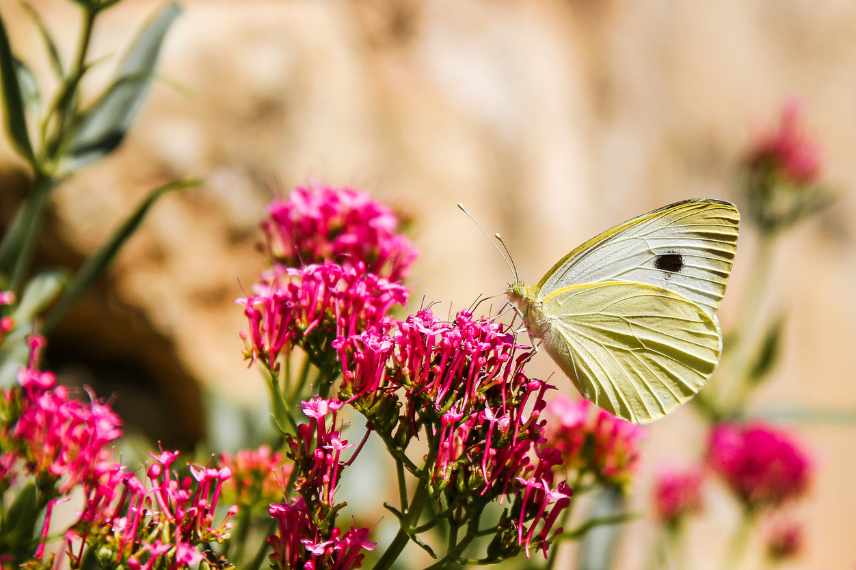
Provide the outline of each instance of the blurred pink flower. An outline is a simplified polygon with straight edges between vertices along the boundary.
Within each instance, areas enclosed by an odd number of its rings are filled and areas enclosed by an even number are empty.
[[[749,165],[770,165],[778,169],[787,177],[797,184],[805,185],[815,183],[820,174],[821,168],[820,152],[815,142],[805,134],[802,125],[801,108],[797,100],[790,100],[782,110],[778,128],[762,134],[751,149],[748,158]]]
[[[723,478],[735,494],[748,509],[775,507],[785,502],[802,496],[809,487],[812,469],[809,457],[786,433],[756,422],[748,425],[722,424],[715,427],[710,434],[708,449],[708,462],[711,468]]]
[[[279,262],[289,266],[297,266],[327,262],[356,266],[360,264],[368,271],[395,281],[401,281],[406,275],[417,254],[408,240],[396,232],[399,221],[393,212],[364,193],[350,188],[321,187],[297,187],[286,199],[273,202],[268,209],[268,218],[262,224],[270,255]]]
[[[287,486],[293,470],[293,464],[285,458],[281,452],[274,452],[267,444],[255,449],[241,450],[233,454],[221,453],[220,465],[228,467],[232,473],[232,477],[226,484],[226,488],[237,503],[244,505],[260,503],[272,503],[282,496],[284,490]]]
[[[701,490],[703,479],[702,471],[695,469],[687,470],[670,470],[664,471],[657,476],[654,488],[654,504],[657,515],[660,521],[667,525],[674,525],[683,519],[686,515],[699,512],[703,506]]]
[[[769,531],[766,538],[766,548],[768,557],[775,562],[780,562],[798,557],[802,551],[804,546],[804,534],[802,525],[792,521],[776,523]]]
[[[554,418],[552,423],[548,424],[547,445],[559,451],[562,455],[562,462],[566,468],[576,470],[588,470],[601,480],[610,484],[623,485],[628,481],[637,466],[639,458],[638,443],[644,432],[643,428],[626,421],[596,407],[585,399],[576,401],[560,393],[548,404],[548,414]]]

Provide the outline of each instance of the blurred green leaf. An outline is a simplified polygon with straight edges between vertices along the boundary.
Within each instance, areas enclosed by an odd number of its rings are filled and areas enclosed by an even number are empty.
[[[23,102],[26,110],[33,110],[37,109],[41,102],[41,94],[39,86],[35,76],[28,66],[22,61],[16,58],[14,60]]]
[[[67,275],[63,272],[50,272],[39,274],[28,283],[21,298],[12,315],[17,326],[31,322],[55,301],[66,285]]]
[[[617,545],[623,527],[619,525],[602,525],[594,528],[584,534],[583,539],[580,545],[577,567],[580,570],[608,570],[613,567],[617,550]],[[626,499],[619,489],[606,487],[602,489],[595,497],[588,514],[589,520],[602,519],[624,515]]]
[[[15,383],[19,369],[26,363],[29,351],[26,340],[29,335],[33,333],[35,328],[34,321],[56,300],[65,284],[67,278],[64,273],[55,272],[41,274],[30,281],[13,313],[14,329],[0,342],[0,387],[9,387]]]
[[[577,540],[583,537],[589,532],[596,528],[620,524],[639,518],[640,515],[636,513],[621,513],[613,515],[608,515],[590,518],[585,522],[576,528],[562,533],[558,535],[557,540]]]
[[[4,518],[2,527],[0,531],[0,549],[8,553],[14,553],[19,561],[28,554],[28,550],[32,547],[35,537],[35,527],[40,511],[38,507],[38,495],[35,483],[31,482],[22,488]]]
[[[19,154],[33,164],[35,160],[33,150],[28,133],[26,115],[17,67],[2,17],[0,17],[0,76],[2,76],[2,87],[5,105],[5,122],[12,144]]]
[[[760,383],[773,369],[778,359],[780,352],[781,341],[783,334],[785,318],[780,315],[771,325],[766,333],[756,359],[750,368],[749,377],[749,381],[754,384]]]
[[[61,79],[64,75],[64,66],[60,52],[50,32],[41,16],[35,8],[27,0],[22,0],[21,5],[33,21],[37,28],[47,49],[51,66],[56,76]]]
[[[121,145],[143,101],[155,74],[155,69],[162,44],[171,25],[181,12],[181,8],[175,3],[170,3],[162,8],[156,15],[147,22],[119,64],[116,77],[111,85],[79,118],[74,128],[69,148],[70,162],[67,167],[72,170],[108,154]]]
[[[133,235],[145,218],[151,207],[164,195],[170,192],[199,185],[201,181],[195,180],[183,180],[172,182],[151,191],[131,215],[114,233],[108,241],[93,255],[88,259],[84,263],[74,276],[55,307],[48,313],[43,330],[49,331],[59,322],[68,310],[79,298],[109,266],[126,241]]]

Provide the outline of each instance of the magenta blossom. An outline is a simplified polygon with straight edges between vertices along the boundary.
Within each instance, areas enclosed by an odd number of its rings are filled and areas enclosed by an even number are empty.
[[[302,346],[319,365],[324,366],[335,354],[330,347],[335,338],[349,336],[384,323],[388,312],[396,304],[403,305],[407,299],[407,290],[402,286],[354,268],[327,263],[320,265],[310,265],[297,269],[278,266],[264,274],[262,282],[254,287],[253,294],[237,301],[244,306],[249,325],[247,340],[251,357],[260,359],[272,369],[279,355],[297,345]]]
[[[811,476],[811,462],[806,454],[787,434],[762,424],[758,423],[749,425],[723,424],[716,426],[711,433],[708,446],[708,465],[721,476],[747,509],[774,507],[803,495],[809,487]]]
[[[552,423],[548,434],[547,445],[559,451],[562,455],[562,462],[568,470],[586,470],[592,473],[603,482],[616,485],[626,485],[637,466],[639,458],[639,442],[644,432],[643,428],[624,420],[596,407],[587,400],[575,401],[568,397],[560,394],[553,399],[548,407],[548,412],[557,420]]]
[[[782,111],[779,125],[777,129],[763,134],[757,141],[749,154],[748,162],[753,165],[770,165],[796,184],[805,185],[814,183],[820,175],[821,165],[819,150],[815,142],[806,135],[801,124],[801,109],[797,101],[789,101]]]
[[[397,233],[398,219],[388,208],[370,198],[367,194],[348,188],[315,187],[298,187],[286,199],[273,202],[268,208],[269,216],[262,224],[269,252],[275,260],[289,266],[299,266],[326,262],[363,267],[368,271],[395,281],[402,281],[416,257],[416,252],[407,239]]]
[[[98,402],[90,392],[90,403],[83,402],[69,398],[68,391],[64,386],[55,386],[54,374],[38,370],[38,355],[45,342],[41,337],[31,337],[30,342],[30,356],[27,366],[20,371],[19,380],[23,388],[20,415],[11,435],[17,440],[27,470],[33,474],[51,477],[59,482],[59,492],[64,495],[77,485],[96,476],[99,465],[110,458],[109,445],[121,436],[121,422],[108,405]]]
[[[267,539],[273,550],[271,560],[276,567],[282,569],[300,568],[305,569],[319,569],[348,570],[361,567],[365,551],[371,551],[376,547],[375,543],[368,540],[369,530],[364,528],[353,528],[343,534],[339,529],[334,527],[327,537],[315,523],[309,508],[301,496],[288,503],[272,504],[268,510],[270,516],[277,521],[277,531]]]
[[[687,470],[667,470],[660,473],[656,479],[654,489],[654,504],[657,516],[660,521],[668,526],[676,525],[689,514],[699,512],[703,506],[701,493],[703,478],[701,471],[694,469]]]

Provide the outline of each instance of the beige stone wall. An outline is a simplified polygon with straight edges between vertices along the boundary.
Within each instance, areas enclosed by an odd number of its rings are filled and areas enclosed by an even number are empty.
[[[271,193],[307,181],[360,186],[412,215],[422,256],[411,283],[414,297],[464,305],[480,294],[499,294],[511,276],[491,247],[454,208],[463,201],[487,228],[504,234],[525,277],[532,281],[555,259],[594,232],[669,201],[696,195],[735,199],[734,163],[759,127],[774,120],[782,100],[795,94],[804,100],[810,130],[823,146],[827,180],[841,193],[836,207],[791,235],[776,261],[770,305],[789,308],[786,358],[756,406],[796,405],[852,410],[856,405],[856,243],[856,201],[851,190],[856,182],[856,3],[844,0],[724,0],[716,2],[625,2],[602,0],[457,2],[404,0],[359,2],[292,0],[190,0],[164,51],[162,75],[130,138],[118,154],[65,184],[56,195],[57,240],[76,255],[92,250],[148,187],[173,176],[199,175],[208,179],[205,188],[163,201],[120,258],[105,288],[111,304],[101,308],[102,297],[89,298],[90,315],[117,314],[157,333],[159,353],[174,353],[179,363],[167,380],[194,378],[231,398],[251,404],[263,397],[259,381],[243,366],[237,334],[243,319],[232,301],[262,268],[262,258],[253,252],[256,224]],[[802,424],[797,431],[815,452],[819,472],[812,496],[798,511],[809,522],[808,551],[800,568],[846,568],[856,564],[851,515],[856,509],[852,480],[854,424]],[[650,473],[679,453],[691,458],[704,433],[687,410],[651,429],[638,493],[643,507]],[[108,55],[158,2],[129,0],[101,21],[93,55]],[[710,568],[733,513],[721,494],[713,493],[709,518],[693,530],[697,568]],[[46,78],[47,70],[35,35],[12,0],[0,0],[14,39]],[[754,266],[752,232],[745,231],[722,319],[733,323],[741,286]],[[77,22],[71,1],[35,1],[70,50]],[[639,523],[625,542],[621,568],[642,568],[651,530]],[[105,334],[78,314],[79,334]],[[94,90],[110,71],[106,63],[86,86]],[[147,355],[147,366],[156,371],[161,361]],[[142,341],[122,350],[147,351]]]

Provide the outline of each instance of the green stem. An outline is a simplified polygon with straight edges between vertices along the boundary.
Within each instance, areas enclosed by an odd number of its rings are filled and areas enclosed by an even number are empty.
[[[749,511],[743,513],[738,527],[730,542],[727,560],[725,567],[731,570],[739,568],[739,566],[744,557],[751,533],[754,527],[755,516]]]
[[[736,406],[742,405],[745,398],[747,376],[760,341],[764,320],[764,299],[769,283],[778,234],[763,232],[760,237],[756,254],[756,261],[742,301],[739,321],[736,332],[736,343],[730,355],[726,355],[719,391],[720,402],[725,401],[724,409],[736,410]]]
[[[276,374],[266,367],[262,367],[268,389],[274,419],[275,427],[280,431],[286,431],[286,426],[290,427],[293,433],[297,433],[297,425],[292,415],[287,408],[283,400],[282,394],[279,387],[279,380]]]
[[[310,359],[305,355],[299,374],[297,382],[290,396],[288,396],[288,402],[290,406],[298,402],[308,379],[311,365]]]
[[[406,511],[408,504],[408,499],[407,488],[403,464],[401,460],[396,458],[396,469],[400,506],[403,511]]]
[[[392,565],[402,552],[409,541],[412,530],[416,525],[427,500],[429,498],[428,485],[428,480],[429,476],[427,473],[422,476],[408,508],[401,511],[405,513],[405,518],[401,521],[399,530],[394,539],[375,566],[375,570],[385,570],[392,567]]]
[[[267,531],[263,538],[259,549],[251,562],[246,566],[250,570],[259,570],[264,562],[269,548],[266,537],[272,534],[275,529],[276,521],[272,520],[268,523]]]

